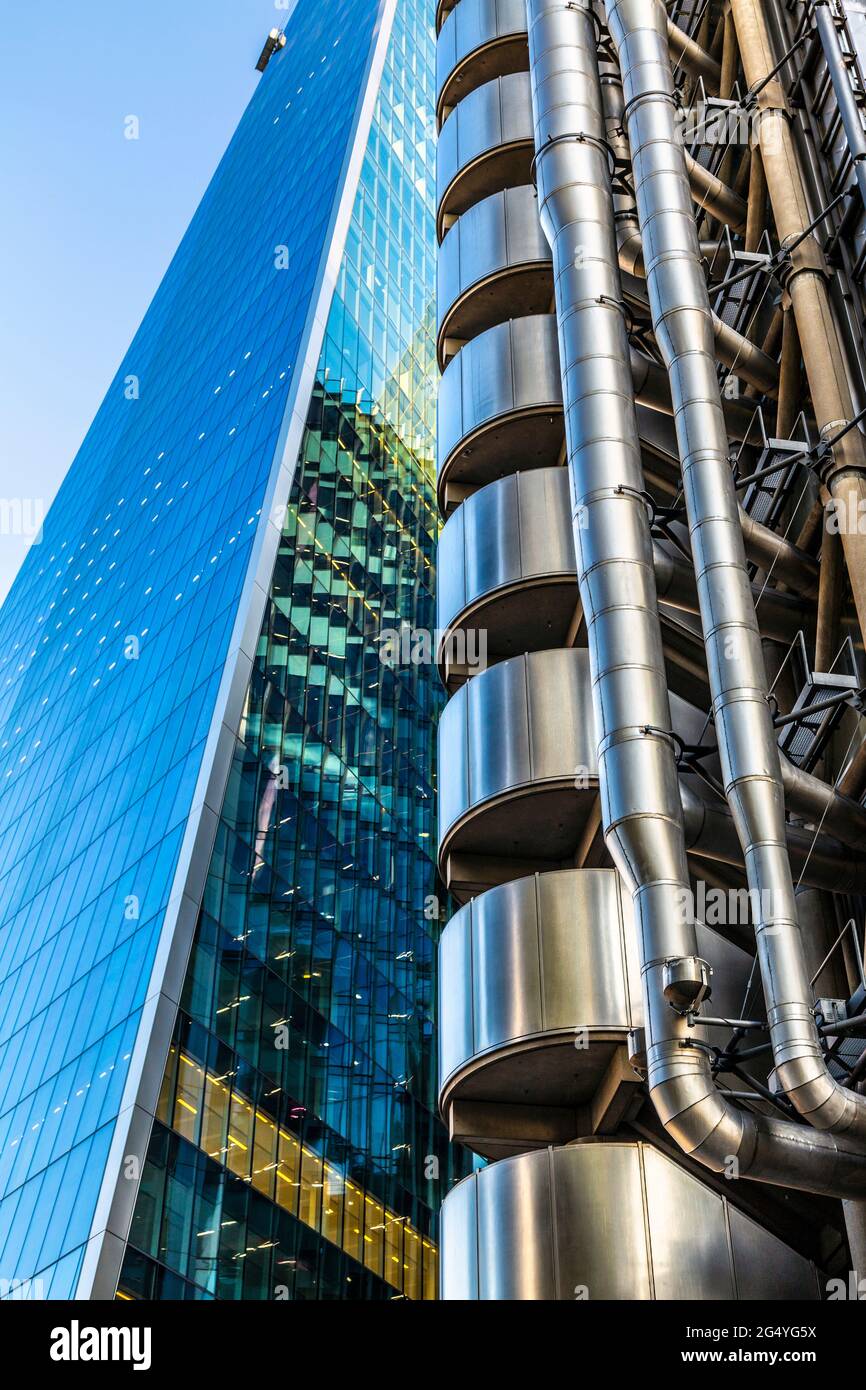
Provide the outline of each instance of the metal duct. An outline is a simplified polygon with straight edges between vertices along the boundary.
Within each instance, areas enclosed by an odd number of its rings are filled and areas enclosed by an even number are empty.
[[[750,561],[757,564],[776,579],[789,585],[804,597],[815,597],[819,588],[819,570],[817,561],[784,536],[757,521],[738,503],[737,508],[745,551]]]
[[[811,887],[837,893],[863,894],[866,889],[866,864],[855,856],[840,842],[823,833],[816,836],[802,827],[787,825],[786,840],[790,861],[798,876],[798,886]],[[689,853],[697,858],[727,864],[742,869],[744,861],[735,823],[726,804],[705,802],[690,785],[681,779],[680,789],[684,820],[686,846]]]
[[[676,107],[664,9],[659,0],[606,0],[610,32],[619,53],[626,105],[626,119],[656,339],[670,374],[683,477],[724,785],[743,850],[749,884],[757,906],[756,937],[778,1081],[796,1108],[816,1129],[851,1135],[862,1146],[866,1131],[866,1099],[840,1085],[828,1072],[817,1033],[786,845],[784,798],[778,749],[768,702],[760,635],[751,594],[715,366],[711,312],[700,256],[684,161],[675,128]]]
[[[675,56],[679,65],[692,76],[703,78],[708,91],[714,94],[719,92],[721,80],[721,66],[693,39],[673,21],[667,20],[667,26],[670,49]]]
[[[587,625],[598,741],[598,765],[606,842],[634,901],[645,995],[650,1093],[665,1128],[683,1149],[711,1169],[836,1195],[859,1195],[866,1191],[866,1165],[859,1150],[832,1136],[737,1109],[716,1089],[706,1055],[685,1045],[687,1024],[664,999],[665,962],[698,954],[693,914],[683,910],[689,890],[682,815],[652,563],[652,543],[642,492],[641,451],[632,389],[596,51],[596,33],[588,0],[527,0],[538,194],[541,221],[552,249],[575,540],[581,596]]]
[[[737,376],[763,392],[777,392],[779,383],[779,367],[775,360],[744,335],[713,313],[714,334],[718,359]],[[745,228],[746,203],[716,177],[686,153],[686,161],[692,197],[703,209],[738,232]],[[614,200],[620,270],[639,278],[645,278],[642,243],[635,202],[628,193],[618,192]],[[628,142],[623,129],[624,103],[621,78],[608,69],[603,77],[602,94],[607,138],[617,160],[627,162],[629,157]]]
[[[743,198],[689,154],[685,151],[685,157],[692,199],[697,203],[700,210],[731,226],[732,230],[740,232],[746,231],[747,205]]]
[[[700,610],[694,570],[684,559],[664,549],[658,542],[654,547],[654,563],[657,597],[672,607],[698,615]],[[761,631],[766,638],[782,642],[791,641],[808,623],[808,610],[803,601],[792,595],[777,592],[768,588],[763,592],[753,589],[753,598],[760,601]],[[862,822],[866,826],[866,810],[847,800],[861,813]],[[866,847],[866,835],[862,842]],[[819,779],[811,778],[814,783]]]
[[[811,819],[822,830],[848,846],[866,851],[866,808],[830,785],[792,763],[785,754],[780,752],[781,775],[787,803],[790,808]]]
[[[746,555],[750,561],[772,575],[777,582],[783,582],[804,597],[816,597],[819,589],[819,567],[816,559],[786,537],[757,521],[738,504],[739,515]],[[636,400],[656,412],[672,417],[674,412],[667,370],[631,346],[631,364]],[[726,427],[731,439],[744,439],[754,428],[754,413],[741,402],[724,400],[723,405]]]

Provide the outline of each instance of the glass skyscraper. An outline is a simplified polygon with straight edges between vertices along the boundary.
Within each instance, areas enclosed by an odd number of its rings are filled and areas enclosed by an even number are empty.
[[[0,615],[0,1289],[8,1296],[28,1280],[45,1297],[185,1298],[436,1297],[436,1208],[464,1159],[450,1150],[435,1114],[433,1016],[436,933],[433,731],[439,698],[432,666],[383,662],[382,631],[433,628],[433,33],[421,0],[301,0],[105,399]]]

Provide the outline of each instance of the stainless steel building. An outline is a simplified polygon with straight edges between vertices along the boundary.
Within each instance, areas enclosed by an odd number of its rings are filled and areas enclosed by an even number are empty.
[[[440,1107],[453,1137],[488,1161],[447,1195],[443,1220],[443,1297],[477,1299],[822,1298],[852,1270],[866,1277],[866,854],[866,726],[862,713],[866,619],[866,202],[866,6],[849,0],[438,0],[438,332],[439,666],[450,697],[439,729],[439,871],[457,909],[440,940]]]

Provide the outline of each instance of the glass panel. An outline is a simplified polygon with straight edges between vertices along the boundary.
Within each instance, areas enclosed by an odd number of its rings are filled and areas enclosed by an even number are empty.
[[[334,1296],[380,1298],[436,1292],[432,1253],[422,1262],[422,1241],[433,1252],[440,1196],[469,1168],[466,1156],[452,1150],[436,1114],[434,1003],[439,907],[436,898],[434,724],[444,699],[432,662],[382,662],[381,633],[405,627],[423,637],[434,629],[433,570],[438,522],[433,485],[435,369],[432,100],[434,39],[426,0],[398,0],[392,35],[304,431],[298,473],[286,515],[183,996],[183,1012],[226,1048],[214,1076],[229,1075],[237,1095],[276,1118],[277,1143],[274,1195],[276,1220],[299,1223],[292,1239],[280,1226],[278,1283],[290,1298]],[[227,1187],[254,1172],[248,1195],[260,1197],[271,1152],[254,1124],[251,1141],[232,1111],[232,1134],[250,1145],[249,1165],[235,1145],[221,1169]],[[209,1125],[210,1082],[206,1084],[203,1146],[220,1160],[220,1124]],[[230,1296],[258,1296],[258,1273]],[[236,1258],[249,1258],[248,1238]]]
[[[287,44],[271,60],[60,490],[0,614],[0,927],[6,947],[0,958],[0,1091],[4,1112],[33,1107],[40,1085],[62,1085],[54,1143],[33,1141],[0,1158],[0,1228],[11,1233],[3,1259],[23,1276],[42,1273],[52,1296],[64,1296],[78,1272],[103,1174],[90,1170],[75,1192],[75,1215],[61,1248],[52,1243],[57,1216],[53,1201],[38,1199],[48,1163],[59,1164],[117,1114],[134,1043],[121,1025],[138,1022],[160,939],[257,533],[270,523],[263,507],[303,346],[304,325],[325,257],[381,0],[330,0],[327,5],[299,4],[287,21]],[[252,1061],[260,1023],[236,988],[219,1020],[229,1042],[237,1032]],[[192,1137],[201,1125],[201,1086],[181,1068],[173,1122]],[[199,1006],[209,1006],[209,990],[193,991]],[[59,1167],[43,1186],[54,1191]]]
[[[231,1098],[228,1133],[228,1151],[226,1157],[227,1167],[239,1177],[247,1177],[250,1172],[252,1156],[251,1152],[253,1140],[254,1118],[253,1105],[242,1096],[233,1092]]]
[[[385,1244],[384,1235],[385,1226],[383,1205],[367,1194],[364,1203],[365,1218],[364,1231],[364,1262],[367,1268],[378,1275],[382,1276]]]
[[[255,1132],[252,1167],[252,1182],[257,1191],[272,1198],[274,1192],[276,1163],[277,1159],[277,1125],[259,1109],[255,1117]]]
[[[178,1058],[177,1080],[174,1115],[174,1128],[192,1143],[196,1143],[200,1132],[202,1106],[205,1076],[203,1067],[181,1051]]]

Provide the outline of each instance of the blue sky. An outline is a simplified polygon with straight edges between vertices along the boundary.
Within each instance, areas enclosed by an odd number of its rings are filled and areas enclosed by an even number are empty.
[[[64,476],[258,80],[255,64],[269,29],[285,22],[288,6],[269,0],[153,0],[133,5],[111,0],[82,0],[67,6],[34,7],[28,0],[4,0],[0,62],[0,119],[4,133],[0,172],[4,211],[0,223],[0,301],[4,317],[0,344],[0,500],[27,498],[25,517],[34,518],[50,501]],[[0,525],[0,601],[5,596],[30,542]],[[138,117],[140,138],[130,141],[124,134],[128,116]]]

